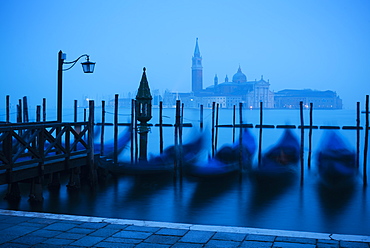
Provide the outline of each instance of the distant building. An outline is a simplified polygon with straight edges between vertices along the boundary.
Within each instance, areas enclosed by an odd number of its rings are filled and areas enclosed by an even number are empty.
[[[308,89],[300,90],[292,90],[286,89],[275,93],[275,108],[284,109],[300,109],[300,101],[302,101],[305,108],[309,108],[309,104],[313,102],[313,107],[316,109],[342,109],[342,101],[336,93],[336,92],[328,90],[326,91],[320,91]]]
[[[203,90],[202,65],[202,58],[200,54],[199,44],[197,38],[194,54],[192,58],[192,89],[193,95],[190,100],[192,106],[197,107],[201,104],[207,108],[212,107],[212,103],[215,102],[219,104],[220,108],[231,108],[235,105],[237,105],[241,102],[243,102],[247,108],[260,108],[260,102],[263,102],[263,108],[274,108],[274,94],[269,89],[270,84],[261,77],[261,80],[248,81],[246,76],[242,71],[240,65],[237,71],[233,76],[231,83],[226,75],[225,82],[219,83],[218,82],[217,74],[214,79],[214,84]],[[189,102],[184,96],[184,102]]]

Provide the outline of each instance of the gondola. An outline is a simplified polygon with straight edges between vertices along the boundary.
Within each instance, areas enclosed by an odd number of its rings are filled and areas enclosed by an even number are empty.
[[[190,163],[194,163],[197,159],[199,154],[202,152],[204,144],[204,136],[200,133],[194,140],[184,144],[175,146],[173,145],[165,149],[163,153],[155,156],[151,155],[147,161],[139,161],[131,163],[130,161],[120,161],[116,164],[109,162],[102,163],[102,167],[106,168],[109,171],[114,174],[133,174],[135,175],[156,174],[173,173],[175,168],[175,161],[181,161],[182,166],[185,166]]]
[[[213,158],[209,158],[206,162],[200,162],[188,165],[186,169],[186,174],[195,177],[219,177],[234,174],[241,171],[244,168],[251,164],[256,148],[256,144],[254,138],[247,128],[242,132],[242,142],[240,147],[240,142],[238,139],[233,145],[224,145],[218,150]]]
[[[358,169],[356,163],[356,155],[354,151],[348,147],[338,133],[334,132],[329,132],[324,136],[321,149],[318,153],[317,158],[317,163],[319,176],[321,181],[324,185],[332,187],[336,187],[345,186],[354,182],[358,173]]]

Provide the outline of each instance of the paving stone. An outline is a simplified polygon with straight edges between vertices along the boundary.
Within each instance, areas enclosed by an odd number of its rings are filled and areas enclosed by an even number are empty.
[[[82,246],[89,247],[93,246],[98,243],[102,241],[105,238],[100,237],[86,236],[78,240],[71,243],[70,244],[70,245],[75,246]]]
[[[30,235],[26,235],[13,240],[12,241],[12,242],[17,243],[28,245],[34,245],[40,243],[48,239],[44,237],[35,236],[31,234]]]
[[[117,243],[102,241],[104,242],[101,242],[95,245],[97,247],[114,248],[131,248],[135,247],[135,244],[131,244]]]
[[[100,229],[99,229],[89,234],[91,236],[108,237],[120,231],[116,229],[106,228],[102,228]]]
[[[24,226],[16,225],[2,230],[1,233],[1,235],[7,235],[22,236],[35,231],[39,229],[35,227]]]
[[[317,243],[316,246],[316,248],[338,248],[340,247],[339,244],[335,244],[321,243]]]
[[[74,242],[74,240],[66,239],[55,238],[51,238],[49,239],[48,239],[42,242],[42,243],[51,245],[55,246],[60,245],[58,246],[63,245],[67,245],[73,242]]]
[[[221,240],[239,241],[243,241],[245,239],[246,235],[247,234],[235,233],[231,233],[221,232],[217,232],[212,238],[212,239]]]
[[[2,230],[8,228],[12,226],[12,224],[2,223],[0,223],[0,230]]]
[[[103,228],[104,227],[108,225],[108,223],[92,222],[85,222],[81,224],[80,223],[79,228],[95,229]]]
[[[95,231],[94,229],[82,228],[77,227],[73,228],[67,231],[70,233],[76,233],[85,234],[89,234]]]
[[[132,231],[149,232],[153,232],[153,233],[158,231],[159,229],[160,231],[160,228],[154,227],[139,226],[129,225],[131,226],[127,226],[124,230]]]
[[[123,230],[113,235],[113,237],[127,238],[142,239],[142,240],[148,238],[152,233],[145,232],[141,232],[129,231]]]
[[[85,234],[75,233],[65,232],[67,233],[62,233],[59,235],[55,236],[55,238],[66,239],[72,240],[76,240],[81,238],[87,235]]]
[[[296,243],[309,244],[316,244],[317,242],[317,240],[315,239],[307,238],[303,238],[287,237],[276,237],[275,241],[288,242]]]
[[[278,241],[277,243],[275,240],[272,247],[275,248],[316,248],[316,245],[314,244],[306,244],[298,243],[286,242],[282,242]]]
[[[27,221],[29,223],[33,223],[48,224],[48,225],[51,224],[58,222],[58,220],[51,219],[37,218],[32,218]]]
[[[240,244],[240,242],[231,241],[223,240],[210,240],[205,246],[205,247],[210,248],[231,248],[238,247]]]
[[[113,224],[109,224],[104,228],[116,229],[121,230],[125,229],[128,225]]]
[[[44,229],[48,230],[65,231],[66,231],[75,227],[77,226],[73,224],[63,223],[55,223],[50,225],[49,225],[44,228]]]
[[[156,234],[163,235],[178,236],[182,236],[186,234],[189,230],[185,229],[175,229],[167,228],[164,228],[160,229],[160,230],[156,232]]]
[[[262,235],[250,234],[244,239],[247,240],[256,241],[260,241],[271,242],[275,240],[276,236]]]
[[[170,248],[199,248],[203,247],[203,244],[187,243],[186,243],[179,242],[175,244]]]
[[[272,242],[258,241],[243,241],[240,246],[242,248],[271,248],[273,244]]]
[[[138,244],[143,241],[140,239],[123,238],[111,237],[108,238],[103,241],[114,243],[137,244]]]
[[[2,222],[4,222],[8,224],[17,224],[28,221],[30,218],[25,217],[13,216],[9,218],[3,220]]]
[[[15,239],[19,237],[18,235],[13,235],[7,234],[9,235],[3,235],[0,231],[0,244],[8,242]]]
[[[340,247],[347,248],[369,248],[369,244],[368,243],[360,242],[343,241],[340,241]]]
[[[14,243],[8,243],[0,245],[0,248],[27,248],[31,247],[29,245]]]
[[[216,232],[202,231],[188,231],[180,240],[181,242],[196,243],[207,243],[215,233]]]
[[[155,234],[150,236],[143,242],[150,243],[166,244],[171,245],[169,244],[174,244],[181,238],[177,236],[173,236],[157,235]]]
[[[160,244],[146,243],[141,243],[137,245],[136,244],[135,248],[168,248],[172,246],[170,245]]]
[[[63,232],[59,231],[49,230],[39,229],[41,230],[38,230],[32,233],[32,235],[36,236],[45,237],[49,238],[54,237],[61,234]]]
[[[19,225],[24,226],[30,226],[38,228],[43,228],[49,225],[50,224],[42,223],[26,222],[21,222],[23,223],[19,223]]]

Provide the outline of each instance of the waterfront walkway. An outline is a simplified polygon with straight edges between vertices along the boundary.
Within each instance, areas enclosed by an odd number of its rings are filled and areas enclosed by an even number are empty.
[[[262,248],[266,247],[297,248],[320,248],[343,247],[353,248],[360,247],[370,248],[370,236],[345,235],[263,229],[222,226],[199,225],[120,219],[80,216],[29,212],[5,210],[0,210],[0,248],[5,247],[149,247],[163,248],[168,247],[187,247],[191,248],[202,247],[251,247]]]

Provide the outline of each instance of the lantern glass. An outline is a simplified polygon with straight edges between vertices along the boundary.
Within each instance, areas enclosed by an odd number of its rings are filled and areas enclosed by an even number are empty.
[[[95,62],[90,62],[88,59],[88,61],[81,63],[83,68],[84,73],[93,73],[95,65]]]

